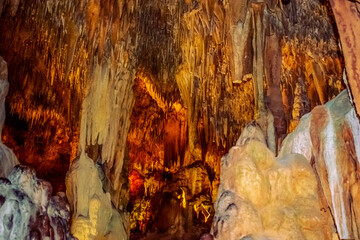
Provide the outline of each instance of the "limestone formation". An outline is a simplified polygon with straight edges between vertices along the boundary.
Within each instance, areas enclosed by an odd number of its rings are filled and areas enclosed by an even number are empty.
[[[134,51],[132,47],[136,40],[131,33],[133,28],[134,1],[109,1],[105,2],[95,1],[55,1],[49,0],[44,2],[11,0],[4,3],[1,15],[1,38],[8,39],[9,35],[5,34],[14,21],[22,21],[21,27],[14,31],[17,38],[8,42],[10,45],[5,48],[4,40],[0,46],[2,54],[8,49],[18,48],[18,53],[3,56],[10,63],[9,67],[15,75],[24,70],[33,72],[13,78],[14,87],[9,96],[10,111],[15,118],[24,121],[29,135],[23,137],[30,153],[26,157],[26,161],[56,184],[63,184],[64,179],[59,180],[51,177],[54,173],[64,178],[70,162],[77,156],[79,146],[81,115],[85,116],[84,126],[84,139],[87,145],[95,147],[97,156],[89,156],[105,166],[105,175],[113,183],[107,187],[112,189],[111,198],[116,207],[124,210],[127,201],[123,191],[126,181],[122,178],[126,139],[133,99],[132,87],[136,63],[131,56]],[[8,141],[18,145],[12,135],[16,135],[16,131],[9,127],[10,134]],[[93,111],[87,110],[91,104]],[[48,159],[42,162],[38,159]],[[23,60],[17,61],[18,56]],[[24,41],[29,43],[22,45]]]
[[[240,141],[237,145],[230,149],[228,154],[223,157],[221,165],[221,173],[219,190],[215,206],[215,215],[212,226],[211,232],[215,239],[225,239],[230,240],[247,239],[331,239],[337,236],[332,226],[332,217],[321,209],[321,199],[318,193],[318,183],[309,162],[302,156],[298,154],[287,154],[277,158],[273,154],[259,137],[260,132],[251,136],[245,128],[245,136],[239,138],[247,138],[247,141]],[[253,129],[253,124],[248,126]]]
[[[0,57],[0,177],[8,177],[8,176],[12,170],[15,165],[19,164],[17,157],[15,155],[12,150],[2,143],[1,136],[2,131],[5,120],[5,98],[7,94],[9,89],[8,74],[7,64],[6,63],[2,57]]]
[[[34,169],[19,165],[12,170],[7,179],[3,178],[0,179],[0,239],[10,239],[14,240],[33,239],[73,240],[69,230],[70,209],[64,193],[59,193],[52,197],[52,186],[47,182],[37,178]]]

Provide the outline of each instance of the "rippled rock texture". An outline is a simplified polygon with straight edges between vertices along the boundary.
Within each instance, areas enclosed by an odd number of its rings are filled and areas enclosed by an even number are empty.
[[[23,239],[39,240],[43,239],[60,240],[69,240],[74,239],[70,234],[69,224],[70,216],[70,208],[68,204],[64,193],[59,193],[52,197],[52,188],[50,183],[37,178],[34,170],[28,167],[17,165],[11,172],[7,179],[3,178],[0,179],[0,239],[25,240]]]
[[[253,123],[245,127],[246,136],[241,136],[238,144],[230,149],[228,154],[222,158],[220,183],[218,195],[215,204],[215,214],[211,232],[215,239],[224,240],[253,239],[331,239],[336,235],[331,216],[328,210],[322,207],[321,199],[319,196],[317,179],[308,160],[300,154],[285,154],[281,157],[275,158],[274,154],[269,150],[257,125]],[[249,132],[255,133],[251,137]]]

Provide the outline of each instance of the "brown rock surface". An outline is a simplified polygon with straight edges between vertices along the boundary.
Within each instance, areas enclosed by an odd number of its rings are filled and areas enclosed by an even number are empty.
[[[344,56],[346,69],[346,73],[348,78],[349,91],[354,99],[356,111],[359,116],[360,114],[360,62],[358,58],[360,52],[360,48],[358,44],[359,40],[359,36],[360,28],[360,4],[358,1],[350,2],[344,2],[336,0],[330,0],[331,5],[335,18],[339,33]]]

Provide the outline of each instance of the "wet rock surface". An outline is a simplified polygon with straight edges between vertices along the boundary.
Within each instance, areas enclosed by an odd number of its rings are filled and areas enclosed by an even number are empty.
[[[70,240],[74,239],[70,234],[69,224],[70,216],[70,208],[67,202],[65,194],[61,192],[52,197],[52,188],[50,183],[37,178],[34,170],[29,167],[19,165],[14,167],[7,179],[3,178],[0,179],[0,239],[25,240],[23,239],[35,240],[39,239],[64,240]]]

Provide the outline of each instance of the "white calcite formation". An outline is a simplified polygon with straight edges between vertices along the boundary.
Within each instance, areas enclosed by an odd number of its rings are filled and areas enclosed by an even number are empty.
[[[86,153],[82,152],[79,158],[73,162],[66,176],[67,196],[71,206],[72,214],[71,232],[78,240],[105,239],[127,239],[127,233],[125,227],[126,222],[124,217],[117,210],[112,207],[111,198],[109,193],[103,190],[103,184],[101,180],[101,175],[104,175],[101,169],[94,163],[92,159],[87,156]]]
[[[10,173],[15,165],[19,164],[19,163],[13,151],[3,144],[1,140],[1,134],[2,130],[5,120],[5,99],[9,89],[9,84],[7,79],[8,77],[8,71],[6,62],[4,61],[2,57],[0,57],[0,177],[7,177]]]
[[[301,119],[299,126],[284,140],[280,155],[283,156],[288,153],[296,153],[303,154],[313,166],[322,189],[322,195],[323,201],[331,210],[340,239],[360,239],[360,233],[359,225],[360,219],[360,180],[359,173],[360,169],[359,165],[360,157],[360,125],[354,109],[351,104],[346,91],[342,91],[336,98],[321,106],[315,108]]]
[[[276,159],[273,153],[266,145],[265,139],[257,125],[253,123],[247,126],[236,145],[230,149],[228,154],[222,158],[220,184],[217,199],[215,203],[215,213],[211,233],[217,240],[262,239],[332,239],[337,237],[330,214],[325,210],[321,210],[322,204],[318,192],[318,185],[316,177],[307,159],[299,154],[286,154]]]
[[[37,178],[34,169],[19,165],[16,166],[8,177],[8,179],[0,178],[0,239],[22,240],[26,239],[37,240],[43,239],[58,240],[69,240],[73,239],[69,233],[68,223],[70,218],[70,208],[68,204],[64,193],[59,193],[55,196],[51,196],[52,190],[50,183]]]

